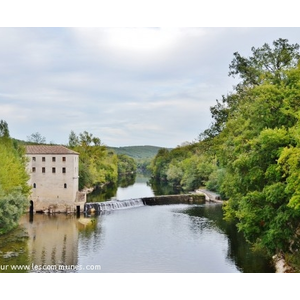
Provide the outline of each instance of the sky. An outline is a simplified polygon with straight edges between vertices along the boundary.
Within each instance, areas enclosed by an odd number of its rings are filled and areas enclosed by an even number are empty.
[[[101,139],[102,144],[116,147],[134,145],[150,145],[173,148],[183,143],[196,141],[199,134],[209,127],[212,121],[210,111],[210,107],[216,104],[216,100],[231,92],[238,79],[228,76],[229,66],[236,51],[247,58],[251,53],[251,47],[259,47],[266,43],[270,43],[279,38],[286,38],[291,43],[300,43],[300,28],[272,27],[7,27],[0,27],[0,118],[8,123],[11,136],[25,141],[32,133],[39,132],[49,142],[67,145],[69,135],[72,130],[77,134],[86,131]]]

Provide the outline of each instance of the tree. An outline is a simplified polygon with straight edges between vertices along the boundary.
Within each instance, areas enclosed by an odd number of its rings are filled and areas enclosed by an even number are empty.
[[[85,131],[81,133],[77,136],[72,130],[69,136],[69,145],[74,151],[79,152],[79,185],[80,189],[87,187],[91,187],[117,181],[118,173],[118,169],[117,164],[118,160],[116,155],[114,153],[108,152],[105,146],[101,145],[101,141],[99,137],[94,137],[92,133]]]
[[[126,155],[122,154],[118,154],[117,156],[118,160],[118,175],[131,174],[135,172],[136,172],[137,166],[137,165],[134,159]]]
[[[0,123],[0,137],[9,138],[10,134],[9,136],[9,131],[7,122],[3,120],[1,120]]]
[[[30,188],[27,184],[29,177],[26,171],[26,164],[25,151],[23,147],[15,144],[9,136],[8,124],[4,121],[1,124],[0,147],[0,221],[0,234],[6,233],[17,225],[19,217],[23,214],[25,208],[28,204],[28,197],[30,192]]]
[[[199,140],[203,140],[208,138],[212,138],[218,135],[224,128],[226,122],[230,116],[236,112],[240,102],[243,101],[249,101],[249,97],[247,95],[250,87],[258,86],[265,82],[272,84],[280,84],[286,77],[286,71],[297,67],[300,57],[298,44],[289,44],[287,39],[279,39],[273,42],[273,48],[266,43],[260,48],[251,47],[252,55],[249,57],[243,57],[237,52],[234,53],[234,58],[229,66],[229,75],[234,77],[238,76],[241,78],[241,82],[235,87],[235,91],[226,96],[223,95],[221,101],[217,100],[217,104],[210,109],[214,121],[209,128],[199,135]]]
[[[297,252],[300,247],[300,181],[299,177],[300,169],[299,157],[300,153],[300,83],[299,44],[290,44],[284,39],[279,39],[270,46],[266,44],[259,48],[252,48],[250,57],[244,57],[236,52],[229,68],[229,76],[238,76],[241,80],[230,94],[221,98],[210,110],[214,121],[210,127],[200,135],[199,149],[207,147],[205,156],[200,151],[194,153],[192,158],[184,158],[181,164],[184,173],[182,181],[186,180],[186,185],[191,182],[190,178],[208,177],[207,187],[216,188],[227,200],[224,209],[226,219],[234,219],[239,229],[250,243],[265,250],[270,254],[282,252]],[[191,164],[198,172],[193,174]]]
[[[234,53],[234,58],[229,67],[229,76],[234,76],[238,75],[242,80],[241,84],[251,86],[260,84],[266,79],[270,80],[274,83],[281,79],[284,74],[283,72],[289,69],[297,67],[300,57],[298,50],[299,50],[299,44],[288,44],[288,39],[279,39],[273,42],[273,49],[266,43],[260,48],[251,47],[252,55],[248,58],[243,57],[237,52]]]
[[[236,218],[238,229],[243,232],[248,241],[266,250],[270,253],[294,251],[300,247],[299,233],[299,221],[300,213],[298,179],[299,174],[298,151],[298,119],[300,111],[299,93],[300,79],[300,67],[296,67],[285,71],[281,68],[274,71],[273,76],[267,77],[257,85],[237,91],[238,101],[235,111],[230,113],[224,127],[218,138],[219,142],[218,157],[221,167],[225,169],[221,190],[229,199],[225,207],[226,218]],[[280,70],[280,77],[276,72]]]
[[[32,143],[41,144],[45,144],[46,142],[46,138],[42,136],[39,132],[34,132],[36,133],[33,133],[29,136],[27,136],[27,141]]]
[[[74,148],[79,145],[79,139],[78,137],[73,130],[72,130],[69,135],[69,141],[68,145],[70,148]]]
[[[19,219],[23,214],[25,209],[28,205],[28,200],[26,196],[18,189],[13,190],[6,194],[0,187],[0,234],[6,233],[16,227],[18,224]]]

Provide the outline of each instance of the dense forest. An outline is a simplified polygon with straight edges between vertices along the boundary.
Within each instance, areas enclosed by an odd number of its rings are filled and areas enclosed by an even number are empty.
[[[219,192],[226,201],[224,207],[225,218],[237,222],[238,228],[255,248],[264,250],[271,255],[284,253],[286,257],[295,257],[300,245],[300,144],[300,83],[299,44],[291,44],[285,39],[277,39],[272,45],[266,44],[259,48],[252,48],[250,57],[244,57],[236,51],[229,66],[229,76],[238,77],[239,81],[231,93],[222,96],[210,110],[214,121],[209,128],[199,135],[199,141],[173,150],[161,149],[156,156],[151,165],[153,176],[172,185],[180,185],[183,189],[192,190],[201,186]]]

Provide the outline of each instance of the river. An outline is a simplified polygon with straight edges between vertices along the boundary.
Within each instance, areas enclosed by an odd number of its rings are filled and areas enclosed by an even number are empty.
[[[274,272],[270,260],[257,253],[253,253],[241,234],[237,232],[234,225],[223,221],[221,204],[188,204],[145,206],[134,207],[110,211],[94,216],[82,216],[78,218],[73,215],[58,214],[54,215],[35,214],[32,220],[27,214],[21,218],[19,228],[4,236],[0,237],[0,272],[27,272],[40,273],[44,272],[109,273],[253,273],[261,273]],[[94,201],[107,197],[107,200],[123,200],[133,198],[154,196],[154,192],[147,182],[147,178],[139,176],[128,185],[124,184],[108,192],[109,197],[97,192],[89,197]],[[87,226],[85,220],[91,221]]]

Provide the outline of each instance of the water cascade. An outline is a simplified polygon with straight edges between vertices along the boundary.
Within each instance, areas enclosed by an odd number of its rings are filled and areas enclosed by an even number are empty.
[[[144,206],[142,199],[132,199],[128,200],[114,200],[102,202],[96,202],[86,203],[84,206],[84,212],[88,213],[91,212],[97,212],[110,211],[119,209],[123,209],[135,207]]]

